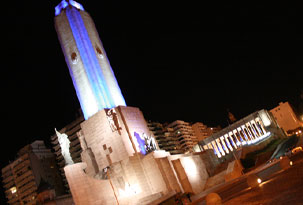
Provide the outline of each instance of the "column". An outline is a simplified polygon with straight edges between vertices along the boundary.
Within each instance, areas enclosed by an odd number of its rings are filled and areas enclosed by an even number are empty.
[[[222,154],[224,157],[225,155],[225,153],[221,145],[220,140],[218,137],[215,141],[216,141],[217,145],[217,146]]]
[[[245,145],[243,144],[247,144],[248,139],[244,134],[240,126],[239,128],[238,126],[237,130],[243,140],[242,144]]]
[[[250,125],[249,123],[250,122],[246,123],[246,127],[250,135],[251,135],[253,139],[253,143],[256,143],[257,141],[257,136],[254,134]]]
[[[252,119],[251,124],[253,124],[253,126],[255,129],[255,131],[256,129],[259,135],[260,138],[263,134],[259,127],[258,126],[256,121],[254,119],[253,121]]]
[[[254,129],[258,137],[261,137],[262,135],[256,125],[256,123],[253,119],[250,123],[252,128]]]
[[[230,150],[230,151],[234,151],[233,150],[232,146],[228,138],[228,134],[225,134],[224,137],[225,141],[228,146]]]
[[[229,132],[228,135],[229,135],[229,139],[230,139],[235,149],[237,149],[238,148],[235,141],[234,140],[232,136],[232,132]]]
[[[243,124],[242,129],[247,137],[249,138],[249,144],[253,142],[253,138],[252,137],[249,133],[246,126],[244,125]]]
[[[218,157],[218,158],[222,158],[221,157],[220,151],[219,151],[215,141],[212,141],[211,144],[213,146],[215,153]]]
[[[220,139],[224,149],[227,154],[229,153],[228,146],[227,148],[226,144],[224,140],[224,137],[222,136],[221,135]]]
[[[262,134],[263,135],[267,134],[266,133],[266,130],[264,128],[262,121],[261,122],[260,118],[256,118],[256,120],[258,127],[259,127]]]
[[[245,125],[249,134],[251,134],[249,135],[253,137],[251,138],[255,140],[256,139],[256,135],[255,137],[254,133],[252,133],[252,131],[250,127],[249,123],[245,123],[247,124]]]
[[[240,136],[238,132],[236,131],[238,130],[233,130],[233,133],[237,140],[238,140],[237,145],[240,146],[242,145],[242,141],[243,141]],[[238,142],[239,142],[239,143],[238,144]]]

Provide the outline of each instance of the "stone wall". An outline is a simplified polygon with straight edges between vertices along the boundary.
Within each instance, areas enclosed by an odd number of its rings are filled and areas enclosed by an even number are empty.
[[[180,155],[177,159],[173,157],[171,159],[179,180],[181,184],[184,191],[185,192],[190,192],[196,194],[202,192],[206,183],[206,182],[209,177],[206,166],[200,155]]]
[[[167,157],[163,158],[156,159],[158,166],[158,167],[161,173],[167,189],[169,192],[172,191],[177,192],[175,193],[181,192],[181,188],[179,184],[175,174],[172,166],[169,161]]]
[[[121,137],[128,137],[126,130],[122,123],[120,123],[121,130],[113,131],[110,126],[108,119],[107,120],[106,110],[102,110],[97,113],[81,124],[82,132],[86,142],[88,148],[91,148],[97,163],[100,170],[108,166],[112,163],[118,162],[127,158],[128,158],[129,154],[126,149],[127,147],[123,141]]]
[[[154,151],[145,155],[142,152],[142,145],[140,146],[137,137],[144,134],[150,136],[151,134],[141,111],[137,108],[131,107],[119,106],[110,110],[106,109],[100,111],[81,124],[82,131],[79,134],[82,150],[82,160],[87,163],[76,164],[65,167],[65,170],[75,203],[78,204],[102,204],[119,202],[119,204],[146,204],[173,192],[188,192],[196,194],[202,192],[211,171],[219,162],[212,152],[182,155],[171,155],[167,152],[163,151]],[[86,170],[84,165],[90,166]]]
[[[100,180],[94,179],[86,175],[83,170],[87,166],[83,163],[76,163],[78,164],[69,165],[64,168],[65,172],[75,204],[80,205],[89,205],[104,204],[104,205],[108,204],[113,205],[111,204],[116,204],[115,196],[112,188],[110,184],[109,180]]]
[[[82,132],[84,137],[88,148],[90,148],[93,153],[100,171],[101,170],[109,165],[123,160],[135,154],[140,152],[140,148],[136,138],[134,135],[136,131],[141,137],[144,134],[150,136],[151,134],[148,128],[142,112],[137,108],[131,107],[119,106],[108,111],[105,109],[100,111],[81,124]],[[112,113],[109,116],[110,111]]]
[[[220,163],[220,162],[219,158],[215,155],[213,150],[206,150],[199,155],[204,163],[209,176],[213,176],[215,173],[216,168]]]

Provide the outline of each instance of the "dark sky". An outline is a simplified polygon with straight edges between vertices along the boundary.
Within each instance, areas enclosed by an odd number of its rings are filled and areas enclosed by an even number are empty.
[[[203,3],[199,1],[190,4],[185,1],[181,3],[163,3],[164,1],[88,1],[79,1],[94,19],[98,31],[127,104],[141,109],[146,119],[163,122],[170,122],[177,119],[193,122],[200,121],[210,126],[226,126],[228,108],[238,119],[260,109],[272,109],[282,101],[288,101],[296,105],[300,103],[299,98],[302,88],[303,40],[301,7],[293,2],[278,1],[269,5],[254,2],[242,4],[229,2]],[[2,134],[1,167],[7,165],[9,159],[13,160],[17,150],[36,139],[44,139],[47,143],[55,128],[60,129],[73,120],[78,109],[79,105],[54,27],[54,7],[60,1],[21,1],[15,2],[7,1],[6,5],[2,4],[1,19],[1,33],[2,37],[1,50],[1,98]]]

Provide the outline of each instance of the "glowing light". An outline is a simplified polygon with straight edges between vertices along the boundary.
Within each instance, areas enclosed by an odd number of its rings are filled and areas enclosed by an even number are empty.
[[[186,158],[182,158],[182,164],[187,174],[191,176],[196,176],[198,173],[197,167],[194,161],[191,157],[184,157]]]
[[[221,155],[219,150],[217,146],[216,145],[215,141],[213,141],[211,142],[213,147],[214,147],[214,153],[218,156],[216,157],[221,158]]]
[[[258,177],[257,181],[259,184],[263,181],[259,178]]]
[[[290,160],[290,166],[294,165],[293,164],[292,160],[291,162]]]
[[[233,151],[233,149],[228,139],[228,135],[226,134],[225,133],[224,137],[227,144],[230,150]]]
[[[134,131],[134,136],[135,136],[139,145],[140,151],[143,155],[146,155],[145,144],[145,140],[140,137],[139,133],[135,132]]]
[[[260,111],[262,112],[259,112],[259,114],[265,127],[270,126],[271,125],[271,121],[268,116],[264,111]]]
[[[69,4],[71,5],[75,7],[80,10],[84,10],[83,6],[77,2],[72,0],[69,0],[69,2],[70,3],[66,2],[66,0],[64,0],[58,4],[55,8],[55,14],[56,16],[60,14],[62,10],[66,8],[66,6],[67,8]]]
[[[222,136],[221,135],[220,139],[223,145],[223,147],[226,153],[228,154],[229,153],[228,146],[227,148],[226,144],[224,140],[224,137]]]
[[[220,143],[220,141],[221,140],[217,139],[216,138],[217,146],[222,155],[225,156],[225,153]]]
[[[267,133],[259,137],[247,142],[248,145],[257,143],[258,142],[270,136],[271,134],[272,133],[268,132]]]
[[[119,188],[119,194],[123,197],[128,197],[132,196],[141,192],[141,190],[138,184],[132,185],[132,186],[128,184],[125,184],[125,186],[124,190],[123,190]]]
[[[67,1],[63,0],[55,9],[56,14],[59,15],[64,8],[69,24],[77,49],[77,56],[76,53],[71,57],[75,59],[68,65],[73,82],[85,119],[87,119],[100,110],[107,108],[110,109],[121,105],[126,106],[126,104],[112,70],[106,58],[102,64],[98,61],[100,60],[93,46],[89,35],[79,10],[84,10],[81,4],[71,0]],[[68,6],[72,4],[72,7]]]
[[[16,187],[11,187],[13,188],[10,188],[11,193],[13,194],[17,192],[17,191]]]
[[[110,97],[108,89],[105,84],[105,80],[102,73],[98,62],[93,48],[90,41],[89,36],[85,27],[84,23],[80,14],[77,10],[71,9],[67,9],[66,14],[68,18],[70,25],[72,31],[82,60],[85,67],[86,73],[90,82],[93,91],[99,108],[101,107],[106,108],[110,108],[110,102],[108,102],[113,100],[107,98]]]

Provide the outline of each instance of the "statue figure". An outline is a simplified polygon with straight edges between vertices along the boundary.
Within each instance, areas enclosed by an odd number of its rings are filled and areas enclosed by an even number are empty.
[[[144,132],[143,135],[145,142],[145,149],[148,153],[149,152],[156,150],[157,148],[154,138],[151,136],[147,136]]]
[[[58,138],[59,143],[61,148],[61,152],[64,158],[67,165],[69,165],[74,164],[74,163],[71,157],[69,149],[70,147],[70,142],[67,135],[63,133],[64,134],[59,133],[56,129],[55,127],[55,131]]]
[[[148,136],[144,133],[143,132],[142,137],[136,132],[134,132],[134,136],[135,136],[139,145],[140,151],[144,155],[149,153],[155,150],[157,150],[157,146],[154,137],[152,135]]]
[[[111,109],[107,110],[106,109],[106,113],[107,119],[111,128],[112,132],[118,131],[121,136],[121,134],[120,130],[123,129],[120,126],[119,120],[117,116],[117,114],[114,108]]]

